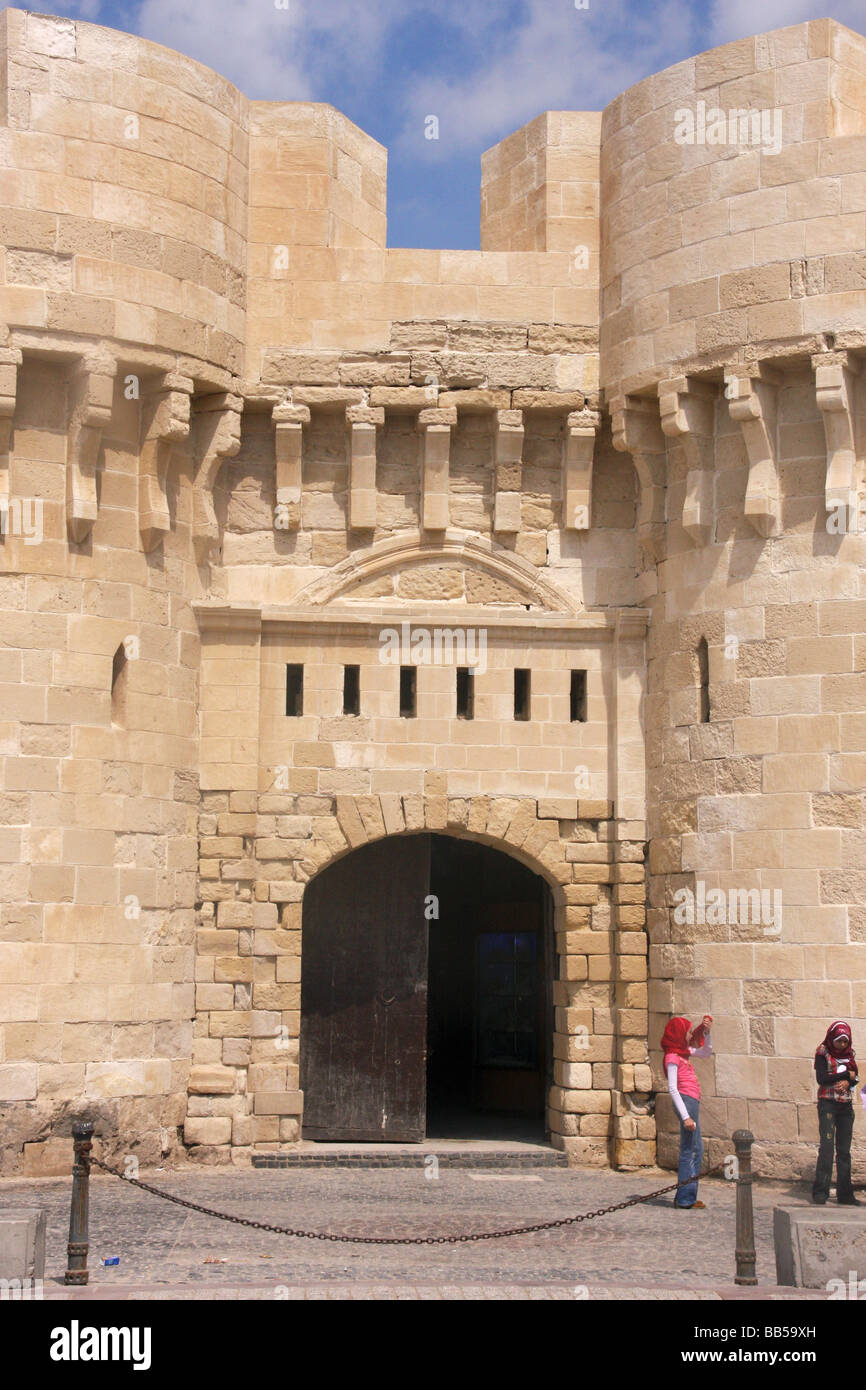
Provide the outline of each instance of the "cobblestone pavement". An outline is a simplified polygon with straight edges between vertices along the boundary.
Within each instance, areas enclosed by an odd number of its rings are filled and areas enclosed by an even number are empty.
[[[177,1207],[105,1175],[92,1177],[90,1207],[90,1284],[86,1290],[65,1289],[59,1282],[65,1269],[70,1180],[9,1181],[0,1184],[0,1206],[40,1205],[48,1214],[45,1296],[171,1298],[557,1298],[653,1296],[715,1298],[734,1295],[735,1186],[718,1178],[701,1184],[707,1211],[674,1211],[669,1196],[574,1227],[453,1247],[368,1247],[289,1238],[226,1223]],[[142,1173],[142,1178],[177,1195],[234,1214],[275,1223],[348,1234],[433,1235],[480,1231],[562,1217],[645,1194],[672,1181],[670,1173],[630,1174],[573,1169],[500,1174],[441,1168],[438,1179],[428,1179],[420,1168]],[[807,1202],[806,1188],[768,1182],[754,1187],[759,1296],[785,1296],[776,1290],[771,1208],[781,1202]],[[102,1269],[100,1260],[119,1255],[120,1265]]]

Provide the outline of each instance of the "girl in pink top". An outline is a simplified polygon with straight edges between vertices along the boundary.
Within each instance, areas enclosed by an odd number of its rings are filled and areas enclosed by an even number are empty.
[[[700,1025],[693,1030],[689,1019],[677,1016],[668,1022],[661,1040],[663,1063],[669,1091],[680,1121],[680,1144],[678,1179],[681,1185],[676,1193],[674,1205],[680,1209],[703,1208],[705,1204],[697,1199],[698,1179],[703,1156],[703,1145],[699,1121],[700,1086],[690,1058],[694,1056],[705,1057],[712,1055],[710,1036],[712,1017],[706,1014]]]

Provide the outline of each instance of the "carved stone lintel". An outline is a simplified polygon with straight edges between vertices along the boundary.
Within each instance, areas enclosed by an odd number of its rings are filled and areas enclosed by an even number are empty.
[[[167,492],[167,482],[172,448],[175,443],[187,437],[190,426],[190,400],[194,387],[193,380],[177,372],[170,372],[145,387],[142,396],[141,440],[138,506],[139,510],[139,528],[143,549],[148,552],[154,549],[171,529]]]
[[[421,461],[422,527],[426,530],[440,531],[447,529],[449,522],[449,479],[451,428],[457,423],[457,412],[455,407],[439,409],[435,408],[420,410],[416,425],[421,435]]]
[[[0,498],[8,498],[10,487],[11,442],[17,389],[17,373],[22,361],[22,354],[20,350],[7,347],[0,347]],[[6,536],[6,522],[0,528],[0,536]]]
[[[740,423],[748,458],[748,476],[743,513],[757,533],[765,537],[777,534],[780,523],[780,499],[777,460],[777,414],[779,378],[764,368],[733,367],[725,372],[727,398],[731,417]]]
[[[825,493],[825,506],[828,512],[844,507],[846,517],[853,515],[858,506],[855,425],[855,401],[856,379],[860,369],[860,363],[846,352],[827,352],[813,355],[812,362],[815,371],[816,399],[823,418],[827,453]]]
[[[665,505],[666,461],[665,438],[662,432],[657,401],[632,396],[613,399],[611,406],[613,444],[616,449],[631,454],[638,477],[639,495],[637,520],[638,540],[644,552],[650,560],[657,563],[665,556]]]
[[[303,427],[311,421],[309,406],[280,403],[273,408],[272,417],[275,427],[276,499],[274,526],[278,531],[298,531],[300,524],[302,473]]]
[[[600,421],[599,411],[587,408],[567,414],[563,452],[563,491],[564,507],[563,526],[570,530],[587,530],[591,527],[592,507],[592,483],[594,448]]]
[[[435,407],[438,400],[439,391],[435,381],[423,386],[372,386],[368,399],[371,407],[383,407],[395,412],[413,412]]]
[[[292,399],[295,404],[304,407],[314,407],[324,410],[341,411],[353,405],[363,404],[365,395],[363,388],[332,385],[295,384],[292,388]]]
[[[376,466],[377,460],[377,429],[384,425],[385,412],[383,407],[349,406],[346,411],[347,427],[347,453],[349,488],[349,528],[354,529],[375,529],[377,516]]]
[[[687,466],[686,484],[682,520],[683,529],[696,545],[705,544],[712,536],[714,519],[715,408],[716,390],[708,384],[681,376],[658,384],[662,432],[668,437],[679,441],[685,454]]]
[[[72,543],[81,544],[88,536],[98,516],[98,504],[96,472],[103,430],[111,421],[116,363],[103,358],[80,359],[72,370],[70,377],[70,420],[67,439],[66,500],[67,532]]]
[[[500,409],[494,414],[494,468],[495,472],[494,533],[513,534],[520,530],[521,517],[522,458],[524,438],[524,420],[522,410]]]
[[[209,560],[219,543],[219,529],[213,504],[213,490],[218,472],[226,458],[235,456],[240,448],[243,398],[228,392],[218,392],[199,398],[195,403],[195,443],[198,462],[193,489],[193,542],[198,563],[202,564]]]

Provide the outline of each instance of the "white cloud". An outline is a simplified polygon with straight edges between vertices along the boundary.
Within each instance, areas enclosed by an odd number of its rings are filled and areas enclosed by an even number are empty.
[[[91,22],[99,22],[100,0],[54,0],[46,5],[34,4],[28,5],[27,9],[38,14],[55,15]]]
[[[456,152],[494,142],[546,109],[599,110],[629,85],[689,55],[688,38],[694,27],[693,9],[685,0],[667,0],[649,10],[621,0],[608,0],[596,9],[582,10],[549,0],[529,0],[522,25],[488,24],[488,31],[495,34],[482,64],[457,78],[422,78],[407,101],[407,115],[400,144],[408,152],[423,136],[423,117],[436,114],[440,123],[440,139],[431,152],[447,158]],[[491,6],[502,14],[507,7]]]
[[[211,67],[250,96],[278,100],[304,100],[310,97],[310,83],[302,62],[301,45],[296,37],[299,22],[297,4],[293,3],[288,11],[275,8],[272,0],[243,0],[217,6],[210,0],[187,0],[181,8],[172,0],[144,0],[138,14],[137,32],[142,36],[170,47]]]
[[[712,0],[711,13],[710,45],[717,46],[738,39],[797,24],[805,21],[828,17],[833,18],[859,32],[866,31],[863,0],[807,0],[762,0],[758,7],[753,0]]]
[[[281,7],[273,0],[187,0],[181,9],[174,0],[144,0],[138,13],[138,33],[206,63],[254,98],[266,100],[297,100],[322,99],[323,85],[337,69],[346,88],[374,82],[381,65],[384,46],[392,26],[405,20],[408,0],[376,0],[375,5],[354,0],[280,0]],[[410,7],[422,0],[409,0]]]

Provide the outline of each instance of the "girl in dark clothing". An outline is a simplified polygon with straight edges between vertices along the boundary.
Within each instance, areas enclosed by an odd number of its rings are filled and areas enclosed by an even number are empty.
[[[837,1203],[845,1205],[860,1205],[853,1192],[851,1173],[851,1143],[854,1117],[853,1092],[858,1076],[850,1026],[843,1021],[835,1021],[828,1030],[824,1040],[816,1051],[814,1064],[818,1086],[818,1111],[820,1142],[812,1199],[815,1204],[825,1204],[828,1200],[835,1144],[837,1175]]]

